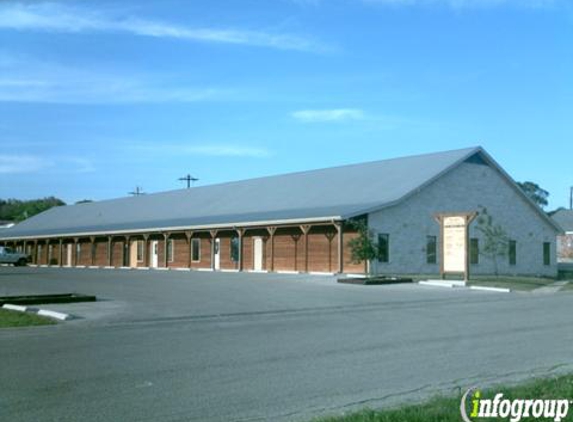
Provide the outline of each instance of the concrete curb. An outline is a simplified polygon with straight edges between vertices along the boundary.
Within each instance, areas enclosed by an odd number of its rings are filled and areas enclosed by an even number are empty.
[[[465,287],[455,283],[444,282],[430,281],[419,281],[418,284],[421,285],[434,287],[451,288],[458,288]]]
[[[59,320],[66,321],[74,318],[72,315],[59,312],[42,309],[38,309],[30,307],[10,304],[5,304],[1,307],[4,309],[26,313],[33,313],[38,315],[47,317]]]
[[[27,312],[29,308],[25,306],[9,304],[5,304],[1,307],[4,309],[5,309],[22,312]]]
[[[510,293],[512,289],[506,288],[487,287],[485,286],[472,286],[468,287],[472,290],[485,291],[497,292],[506,293]]]
[[[41,309],[37,312],[38,315],[52,318],[64,321],[71,319],[73,319],[71,315],[59,312]]]

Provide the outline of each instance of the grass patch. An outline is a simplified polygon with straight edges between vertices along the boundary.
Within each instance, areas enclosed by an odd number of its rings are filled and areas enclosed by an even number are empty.
[[[0,328],[34,326],[55,324],[56,322],[51,319],[34,314],[15,311],[3,309],[0,309]]]
[[[312,419],[313,422],[457,422],[461,421],[460,409],[461,394],[451,397],[436,397],[424,403],[404,406],[397,408],[385,410],[365,410],[341,416],[336,416]],[[496,393],[504,393],[504,399],[573,399],[573,375],[564,375],[551,378],[537,379],[515,386],[499,386],[494,388],[482,390],[482,398],[492,399]],[[510,419],[494,418],[475,418],[481,422],[506,421]],[[573,408],[567,417],[562,421],[573,421]],[[537,421],[541,419],[523,418],[522,422]]]

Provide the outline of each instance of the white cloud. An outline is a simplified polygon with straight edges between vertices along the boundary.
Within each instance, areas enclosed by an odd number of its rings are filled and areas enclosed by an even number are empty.
[[[392,6],[423,6],[444,5],[456,9],[486,8],[500,6],[508,6],[524,8],[548,8],[557,6],[563,3],[563,0],[361,0],[367,3],[378,4]]]
[[[83,173],[95,171],[93,164],[87,159],[79,157],[50,157],[28,154],[0,154],[0,174],[18,174],[31,173],[48,172],[52,173],[56,172],[63,173]]]
[[[8,154],[9,155],[3,154],[0,157],[0,174],[29,173],[37,172],[53,166],[54,164],[51,160],[37,156],[30,155]]]
[[[199,146],[190,146],[181,148],[182,152],[192,155],[218,156],[237,157],[265,158],[271,155],[268,149],[236,145],[203,145]]]
[[[229,94],[229,90],[210,87],[190,87],[181,82],[158,77],[150,77],[136,73],[98,68],[84,69],[69,67],[47,62],[40,62],[29,58],[9,56],[0,52],[0,102],[28,102],[51,103],[85,104],[187,102],[194,102],[220,98]]]
[[[162,143],[160,144],[140,144],[132,145],[129,147],[150,152],[154,154],[166,154],[188,155],[199,156],[232,157],[255,158],[264,158],[273,154],[266,148],[254,147],[237,144],[202,144],[196,145],[186,144]]]
[[[42,31],[72,33],[92,32],[108,32],[125,33],[141,36],[177,39],[191,41],[247,45],[288,50],[323,52],[331,50],[328,46],[307,37],[283,33],[274,33],[263,31],[227,28],[191,27],[133,17],[122,17],[83,8],[65,6],[53,3],[22,3],[4,2],[0,7],[0,28],[24,31]]]
[[[358,109],[323,109],[319,110],[301,110],[291,113],[292,117],[300,121],[308,123],[319,122],[327,122],[353,120],[359,120],[364,118],[364,114],[362,110]]]

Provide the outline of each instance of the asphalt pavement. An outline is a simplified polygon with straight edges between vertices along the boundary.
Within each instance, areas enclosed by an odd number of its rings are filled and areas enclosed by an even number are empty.
[[[573,366],[573,293],[562,292],[544,295],[524,293],[495,293],[405,285],[385,286],[338,285],[332,277],[293,275],[206,273],[197,272],[27,268],[1,268],[0,273],[0,295],[78,292],[97,295],[101,302],[48,307],[77,314],[78,319],[52,326],[0,330],[0,420],[27,421],[306,421],[315,416],[338,414],[365,407],[386,407],[478,386],[570,371]]]

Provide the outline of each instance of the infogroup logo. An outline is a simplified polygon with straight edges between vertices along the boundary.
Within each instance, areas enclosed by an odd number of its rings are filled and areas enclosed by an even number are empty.
[[[549,421],[559,422],[566,418],[573,402],[567,399],[552,399],[548,400],[536,399],[505,399],[503,393],[498,393],[491,399],[482,398],[482,392],[476,388],[471,388],[463,395],[460,406],[461,415],[464,422],[475,422],[482,418],[496,418],[505,419],[509,418],[510,422],[519,422],[524,418],[531,418]]]

